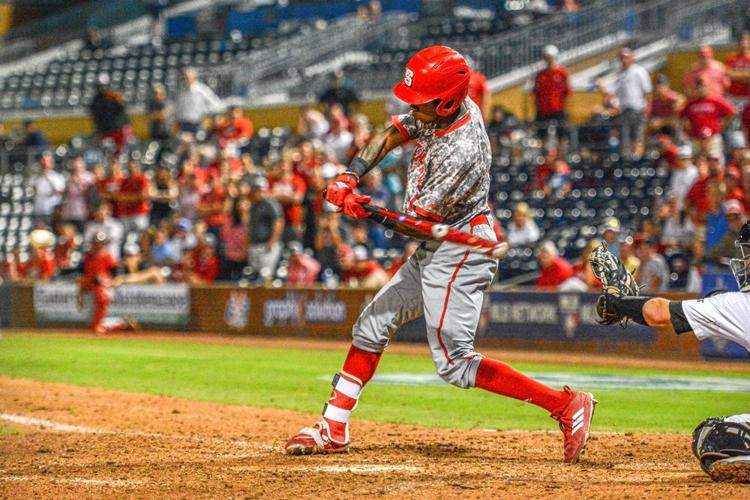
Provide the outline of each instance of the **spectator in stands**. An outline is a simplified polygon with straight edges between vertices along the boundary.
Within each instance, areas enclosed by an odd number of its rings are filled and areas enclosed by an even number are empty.
[[[154,83],[152,86],[152,94],[147,106],[148,117],[150,122],[149,128],[151,140],[163,142],[171,138],[169,123],[169,113],[166,89],[161,83]]]
[[[268,173],[271,195],[283,208],[285,223],[284,241],[301,238],[302,223],[304,216],[302,205],[306,190],[306,184],[303,178],[295,172],[293,160],[288,153],[283,155],[280,161],[276,163]]]
[[[546,62],[546,68],[536,75],[533,91],[535,97],[536,111],[536,124],[542,140],[546,140],[550,124],[557,128],[558,138],[567,137],[567,120],[565,110],[566,101],[571,92],[568,71],[556,61],[559,51],[555,45],[546,45],[543,51],[544,58]]]
[[[182,176],[178,184],[178,207],[178,215],[189,220],[194,221],[199,218],[198,206],[203,196],[204,189],[200,179],[196,173],[192,173]]]
[[[695,88],[695,95],[689,99],[681,113],[685,131],[693,142],[694,148],[707,154],[723,154],[723,143],[721,133],[735,114],[735,107],[719,94],[710,95],[708,83],[699,79]]]
[[[506,238],[508,243],[511,247],[526,246],[532,245],[540,239],[540,232],[534,220],[529,216],[529,207],[526,203],[522,202],[516,205],[513,210],[513,216],[512,220],[509,224],[506,234]]]
[[[558,251],[555,245],[552,241],[545,241],[540,244],[537,256],[539,261],[541,271],[536,283],[536,288],[544,290],[557,290],[563,282],[575,275],[573,267],[563,258],[559,256]]]
[[[56,232],[57,234],[57,240],[54,247],[53,252],[57,268],[59,269],[61,275],[67,275],[77,271],[76,264],[73,260],[73,253],[78,247],[78,234],[75,227],[71,224],[58,224]]]
[[[125,98],[123,94],[110,88],[110,78],[108,74],[102,73],[97,77],[96,93],[90,105],[90,110],[95,129],[101,139],[110,139],[114,143],[116,155],[120,153],[133,136],[130,120],[127,114]]]
[[[553,165],[554,169],[543,189],[545,193],[548,197],[559,199],[565,197],[570,191],[572,187],[570,180],[570,166],[561,158],[557,158]]]
[[[718,181],[713,181],[708,186],[707,192],[708,202],[705,218],[705,249],[711,249],[717,245],[721,239],[729,230],[726,214],[726,210],[730,209],[740,214],[742,210],[742,204],[736,200],[731,200],[724,202],[722,194],[722,186]]]
[[[513,113],[507,110],[502,105],[497,105],[493,107],[490,121],[487,126],[487,131],[490,141],[493,157],[501,156],[505,151],[509,151],[515,140],[514,135],[521,127],[520,123]]]
[[[250,218],[250,204],[248,199],[243,197],[237,197],[233,201],[230,217],[226,224],[220,230],[221,252],[220,261],[222,265],[221,274],[221,279],[235,281],[241,278],[244,270],[248,263],[249,234]]]
[[[745,139],[745,144],[750,147],[750,105],[745,105],[740,121],[742,130],[744,131]]]
[[[224,185],[220,177],[210,177],[208,188],[203,194],[197,208],[199,214],[208,226],[209,231],[217,237],[223,226],[228,223],[229,219],[228,213],[231,210],[232,202],[227,189]]]
[[[220,272],[220,267],[219,260],[216,253],[216,237],[211,233],[206,233],[195,249],[191,252],[185,253],[183,259],[183,266],[187,271],[186,276],[187,282],[193,286],[206,284],[215,282]]]
[[[183,85],[177,97],[175,108],[175,118],[180,131],[187,133],[193,136],[199,131],[205,118],[210,115],[216,114],[224,111],[225,106],[222,100],[216,95],[212,89],[205,84],[197,80],[197,74],[194,68],[188,67],[183,70]]]
[[[643,153],[643,137],[645,122],[645,114],[652,89],[651,79],[647,71],[641,66],[635,62],[635,54],[630,48],[623,48],[620,52],[621,71],[617,73],[615,80],[607,89],[600,82],[599,87],[602,92],[616,98],[619,113],[618,117],[620,125],[621,154],[639,159]]]
[[[250,186],[250,216],[249,239],[250,243],[249,252],[249,265],[263,279],[270,278],[275,271],[281,252],[281,239],[284,229],[284,213],[278,201],[268,191],[268,182],[264,176],[257,176],[252,179]]]
[[[378,262],[370,257],[367,249],[357,244],[348,251],[343,252],[341,259],[341,266],[344,273],[342,277],[343,282],[353,288],[365,288],[378,289],[385,285],[389,279],[388,275]]]
[[[319,99],[320,104],[327,108],[334,104],[338,104],[343,108],[345,116],[351,116],[353,110],[353,106],[358,105],[360,101],[359,97],[355,91],[345,81],[343,72],[340,68],[330,74],[330,85],[322,94]]]
[[[739,104],[739,102],[744,102],[746,107],[750,102],[750,32],[743,32],[740,38],[737,51],[729,55],[726,62],[727,74],[730,80],[730,85],[728,89],[728,94],[735,100],[735,104]]]
[[[119,216],[119,208],[117,202],[116,197],[120,192],[122,184],[125,178],[122,172],[122,166],[118,158],[113,158],[110,162],[107,176],[97,182],[97,189],[99,193],[100,202],[106,202],[112,204],[113,212],[114,216]]]
[[[679,123],[679,114],[685,102],[685,97],[681,94],[670,88],[668,78],[663,73],[656,76],[656,83],[649,111],[648,134],[665,134],[674,137],[678,129]]]
[[[627,237],[623,243],[620,248],[620,257],[625,266],[630,272],[635,274],[640,265],[640,260],[635,256],[634,251],[633,237]]]
[[[329,108],[328,117],[330,125],[328,132],[323,140],[325,146],[332,151],[335,155],[337,162],[346,164],[349,160],[350,152],[354,139],[354,135],[348,130],[349,121],[343,113],[343,108],[338,104],[334,103]]]
[[[323,113],[309,106],[305,106],[300,109],[300,115],[297,126],[297,133],[302,137],[310,140],[314,139],[323,140],[329,129],[329,124]]]
[[[131,159],[128,164],[128,174],[122,182],[120,189],[120,193],[116,194],[116,198],[119,208],[119,217],[124,227],[126,233],[132,232],[141,233],[149,226],[150,220],[150,182],[143,172],[139,160]]]
[[[602,237],[602,239],[607,245],[608,250],[615,256],[619,256],[622,243],[622,226],[619,220],[615,217],[609,217],[600,230]]]
[[[199,243],[201,230],[199,223],[193,224],[189,219],[179,219],[174,226],[174,233],[170,240],[172,253],[172,261],[176,263],[182,262],[185,256],[196,248]]]
[[[560,157],[558,148],[548,148],[544,150],[543,162],[536,167],[534,185],[534,189],[541,191],[544,191],[547,186],[549,179],[555,171],[555,164]]]
[[[301,243],[297,241],[291,241],[288,246],[290,254],[287,278],[287,285],[292,286],[313,286],[318,280],[321,266],[314,258],[305,254],[304,249]]]
[[[111,217],[111,205],[107,202],[102,202],[94,212],[92,220],[86,223],[83,238],[85,243],[90,243],[93,237],[99,233],[104,233],[107,238],[106,244],[109,252],[115,259],[119,260],[121,255],[120,250],[124,236],[124,229],[122,223],[117,219]]]
[[[683,247],[688,244],[695,234],[695,227],[693,223],[679,207],[677,197],[670,197],[667,202],[662,204],[657,210],[657,216],[661,222],[661,236],[660,243],[665,248],[678,248]]]
[[[685,198],[690,189],[698,177],[698,169],[693,162],[692,148],[688,143],[678,148],[677,160],[672,169],[668,191],[668,195],[676,197],[679,209],[682,210]]]
[[[419,248],[420,242],[415,240],[408,240],[405,245],[402,253],[400,257],[394,259],[390,266],[388,267],[387,272],[390,277],[394,276],[398,271],[408,260],[416,251]]]
[[[141,249],[138,244],[133,242],[125,245],[123,251],[123,259],[119,274],[113,280],[113,286],[118,286],[125,283],[132,284],[163,284],[166,280],[164,274],[159,266],[149,265],[143,260]]]
[[[658,241],[651,238],[646,238],[636,244],[636,253],[641,262],[636,278],[639,284],[642,288],[641,293],[645,295],[651,295],[666,291],[669,287],[670,273],[668,265],[663,256],[657,253]]]
[[[683,86],[687,94],[689,99],[695,97],[698,93],[698,85],[702,83],[705,87],[705,91],[704,95],[719,96],[724,96],[725,92],[729,85],[729,81],[725,65],[715,59],[713,49],[709,46],[702,46],[699,51],[699,56],[698,61],[693,64],[683,80]]]
[[[149,260],[153,264],[159,266],[171,266],[176,264],[179,262],[178,255],[175,244],[169,237],[167,230],[163,228],[160,228],[156,230],[153,241],[151,242]]]
[[[16,282],[23,280],[29,280],[45,282],[51,280],[55,275],[57,270],[54,255],[50,248],[54,242],[54,237],[49,233],[50,239],[42,245],[38,246],[30,245],[30,255],[27,261],[22,261],[19,249],[15,248],[11,259],[9,259],[9,281]]]
[[[489,110],[491,98],[491,94],[487,78],[478,68],[476,62],[472,61],[468,64],[473,68],[470,76],[468,96],[471,100],[477,104],[485,120],[489,117]]]
[[[34,148],[48,148],[49,143],[44,133],[39,129],[37,125],[33,120],[28,119],[23,122],[24,135],[20,143],[23,146]]]
[[[561,283],[561,290],[576,290],[584,292],[587,291],[597,291],[601,290],[602,284],[596,277],[593,272],[593,268],[589,259],[594,250],[601,245],[601,241],[594,239],[587,244],[582,253],[580,261],[572,267],[576,275]]]
[[[163,163],[158,167],[152,183],[149,186],[149,199],[151,200],[150,221],[150,225],[154,226],[158,226],[162,220],[167,219],[171,216],[177,204],[177,200],[179,193],[178,185],[173,176],[172,172],[167,164]]]
[[[88,202],[88,192],[95,182],[95,176],[86,169],[86,165],[82,157],[76,156],[71,163],[71,173],[67,180],[63,194],[62,200],[61,215],[63,222],[74,225],[78,232],[83,232],[85,222],[89,219],[91,211]]]
[[[30,184],[34,189],[33,216],[35,226],[43,225],[49,228],[54,227],[53,217],[56,209],[61,203],[66,183],[64,176],[54,170],[54,159],[51,152],[47,151],[40,155],[38,159],[39,169],[39,173],[31,178]]]
[[[745,212],[739,203],[728,202],[725,208],[726,219],[729,231],[724,234],[716,245],[711,248],[707,248],[705,258],[707,262],[711,262],[723,265],[727,265],[729,259],[735,256],[735,242],[739,232],[746,220]]]
[[[242,107],[237,105],[233,105],[228,108],[227,116],[220,120],[217,125],[216,130],[221,142],[232,145],[239,148],[243,146],[251,139],[254,134],[254,126],[252,121],[244,116]]]
[[[348,248],[344,241],[341,228],[339,224],[340,214],[331,212],[324,212],[316,221],[316,228],[314,248],[315,252],[315,257],[321,265],[322,270],[322,275],[338,279],[343,275],[340,257]]]

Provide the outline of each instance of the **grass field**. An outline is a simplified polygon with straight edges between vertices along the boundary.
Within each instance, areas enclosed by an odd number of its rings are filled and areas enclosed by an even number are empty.
[[[344,353],[328,350],[310,350],[167,341],[11,334],[0,339],[0,376],[49,381],[245,406],[281,408],[318,414],[329,393],[330,386],[323,380],[339,370]],[[530,405],[476,390],[466,391],[445,385],[369,384],[356,411],[356,417],[376,422],[405,423],[451,428],[550,429],[554,427],[546,413]],[[646,431],[689,432],[705,417],[745,412],[750,408],[750,393],[736,393],[646,390],[598,390],[594,393],[599,401],[594,429],[602,431]],[[747,377],[741,373],[685,370],[612,369],[592,366],[516,363],[515,368],[536,373],[614,374],[623,375],[677,375]],[[435,370],[425,348],[425,355],[385,354],[378,373],[431,373]],[[0,427],[0,434],[11,431]]]

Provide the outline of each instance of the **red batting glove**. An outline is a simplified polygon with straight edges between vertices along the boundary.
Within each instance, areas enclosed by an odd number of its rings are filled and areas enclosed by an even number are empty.
[[[371,198],[368,196],[359,195],[351,192],[344,200],[343,208],[345,214],[354,219],[367,218],[371,214],[362,205],[370,202]]]
[[[358,181],[357,175],[349,172],[338,175],[328,186],[325,193],[325,200],[338,207],[343,207],[345,198],[352,193],[356,186]]]

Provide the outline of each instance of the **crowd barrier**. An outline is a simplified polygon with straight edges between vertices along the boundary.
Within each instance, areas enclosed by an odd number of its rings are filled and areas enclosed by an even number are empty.
[[[219,284],[192,288],[183,285],[142,286],[125,285],[114,291],[109,315],[136,319],[145,329],[278,337],[303,337],[344,340],[350,338],[352,326],[364,306],[372,300],[377,291],[360,289],[284,288],[248,288]],[[579,293],[550,293],[518,290],[514,291],[491,291],[486,294],[477,335],[477,347],[570,351],[586,353],[622,354],[668,358],[698,359],[702,348],[694,336],[657,334],[653,330],[630,323],[626,329],[616,326],[604,327],[596,323],[595,294]],[[0,290],[0,325],[22,328],[83,327],[91,316],[88,298],[83,309],[78,309],[76,285],[61,282],[49,284],[2,286]],[[401,327],[395,336],[399,341],[427,342],[424,320],[419,319]],[[707,356],[741,357],[736,351],[718,352],[714,349]],[[671,294],[669,298],[680,299],[695,298],[687,294]]]

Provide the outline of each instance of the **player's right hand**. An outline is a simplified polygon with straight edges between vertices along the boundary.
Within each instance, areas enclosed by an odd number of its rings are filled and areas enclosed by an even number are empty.
[[[356,174],[350,172],[346,172],[339,175],[327,186],[325,193],[325,200],[339,208],[343,206],[345,198],[352,193],[356,186],[358,181]]]

